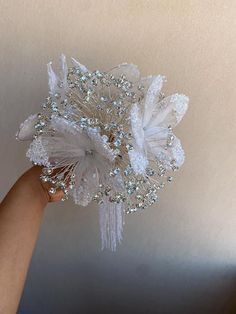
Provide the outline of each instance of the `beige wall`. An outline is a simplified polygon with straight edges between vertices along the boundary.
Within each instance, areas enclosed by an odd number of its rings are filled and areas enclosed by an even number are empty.
[[[235,265],[236,261],[236,163],[236,2],[232,0],[165,1],[105,0],[64,1],[56,0],[0,0],[0,130],[1,148],[0,179],[2,197],[17,177],[31,164],[25,159],[26,144],[15,142],[14,135],[19,125],[29,113],[37,111],[47,92],[46,63],[50,60],[56,60],[62,51],[69,56],[77,57],[91,68],[105,69],[124,61],[138,64],[143,74],[160,73],[167,76],[166,93],[182,92],[190,96],[190,109],[176,132],[182,140],[187,156],[185,165],[175,178],[174,182],[162,193],[159,205],[141,214],[127,216],[123,243],[117,253],[100,252],[98,214],[96,208],[77,208],[71,201],[47,208],[39,240],[32,263],[21,307],[20,314],[63,313],[179,313],[187,314],[222,313],[222,308],[236,287]]]

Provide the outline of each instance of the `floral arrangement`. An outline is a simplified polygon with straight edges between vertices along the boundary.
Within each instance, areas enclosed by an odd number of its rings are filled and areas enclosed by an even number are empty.
[[[48,63],[49,89],[49,95],[43,103],[41,112],[32,115],[21,125],[17,135],[18,140],[31,140],[26,156],[35,164],[43,166],[40,180],[50,183],[49,193],[54,194],[60,188],[64,193],[63,201],[71,195],[75,203],[86,207],[91,201],[96,201],[99,207],[102,248],[106,247],[115,250],[122,237],[122,231],[125,213],[133,213],[144,209],[158,201],[158,191],[164,187],[167,183],[172,181],[171,171],[176,171],[184,163],[184,153],[180,141],[173,133],[173,128],[180,122],[188,107],[188,96],[177,94],[165,97],[161,90],[166,77],[159,75],[155,76],[141,77],[137,66],[125,63],[117,66],[108,71],[90,70],[73,58],[71,67],[67,67],[66,58],[62,54],[61,59],[61,68],[58,75],[53,71],[52,63]]]

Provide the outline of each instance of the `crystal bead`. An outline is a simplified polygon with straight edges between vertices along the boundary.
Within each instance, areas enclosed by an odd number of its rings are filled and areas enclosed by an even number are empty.
[[[51,168],[47,168],[46,171],[47,174],[50,175],[52,174],[53,170]]]
[[[51,194],[55,194],[56,193],[56,189],[52,187],[49,189],[49,193]]]
[[[108,196],[111,190],[111,188],[110,187],[106,187],[105,192],[104,190],[105,194],[106,195]]]
[[[115,176],[120,173],[120,168],[115,168],[110,171],[110,176],[114,177]]]
[[[46,176],[41,176],[42,183],[43,182],[48,182],[49,180],[50,179]]]
[[[117,147],[121,145],[121,141],[118,137],[114,142],[114,145]]]
[[[167,179],[168,182],[172,182],[173,178],[172,176],[168,176]]]
[[[100,99],[102,102],[107,102],[108,98],[105,96],[101,96]]]
[[[129,144],[127,144],[126,147],[127,150],[129,151],[133,150],[133,145]]]
[[[133,170],[131,166],[127,166],[124,171],[125,176],[128,176],[133,173]]]
[[[63,202],[67,200],[68,200],[68,196],[66,195],[64,195],[61,199],[62,203]]]
[[[102,139],[103,143],[107,143],[109,139],[107,135],[102,135]]]
[[[155,171],[151,168],[146,168],[146,174],[149,176],[151,176],[155,175]]]

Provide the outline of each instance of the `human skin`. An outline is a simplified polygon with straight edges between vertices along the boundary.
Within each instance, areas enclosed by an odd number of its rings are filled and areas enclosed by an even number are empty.
[[[39,178],[41,171],[41,167],[37,166],[33,166],[19,178],[7,194],[0,205],[0,314],[12,314],[16,313],[22,292],[29,265],[35,245],[43,215],[44,209],[48,202],[52,202],[60,200],[63,196],[63,192],[59,191],[52,196],[48,192],[48,185],[43,185]]]

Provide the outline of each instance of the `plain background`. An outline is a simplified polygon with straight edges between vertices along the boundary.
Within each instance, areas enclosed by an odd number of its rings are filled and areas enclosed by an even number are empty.
[[[186,163],[175,176],[174,182],[161,193],[161,200],[159,204],[143,213],[127,216],[124,233],[124,241],[116,253],[101,252],[97,209],[92,206],[85,208],[74,206],[72,201],[48,206],[30,269],[19,313],[24,314],[126,313],[185,314],[210,314],[223,313],[236,293],[236,160],[236,2],[219,0],[179,1],[164,0],[160,1],[58,0],[0,0],[0,130],[1,146],[0,181],[2,198],[21,173],[31,165],[24,156],[28,143],[15,142],[15,133],[20,123],[30,114],[38,111],[47,93],[46,63],[51,60],[57,61],[61,53],[75,57],[92,69],[100,68],[104,70],[125,61],[138,64],[143,75],[160,73],[167,76],[166,93],[182,92],[190,97],[190,107],[186,117],[174,132],[181,138],[186,154]]]

